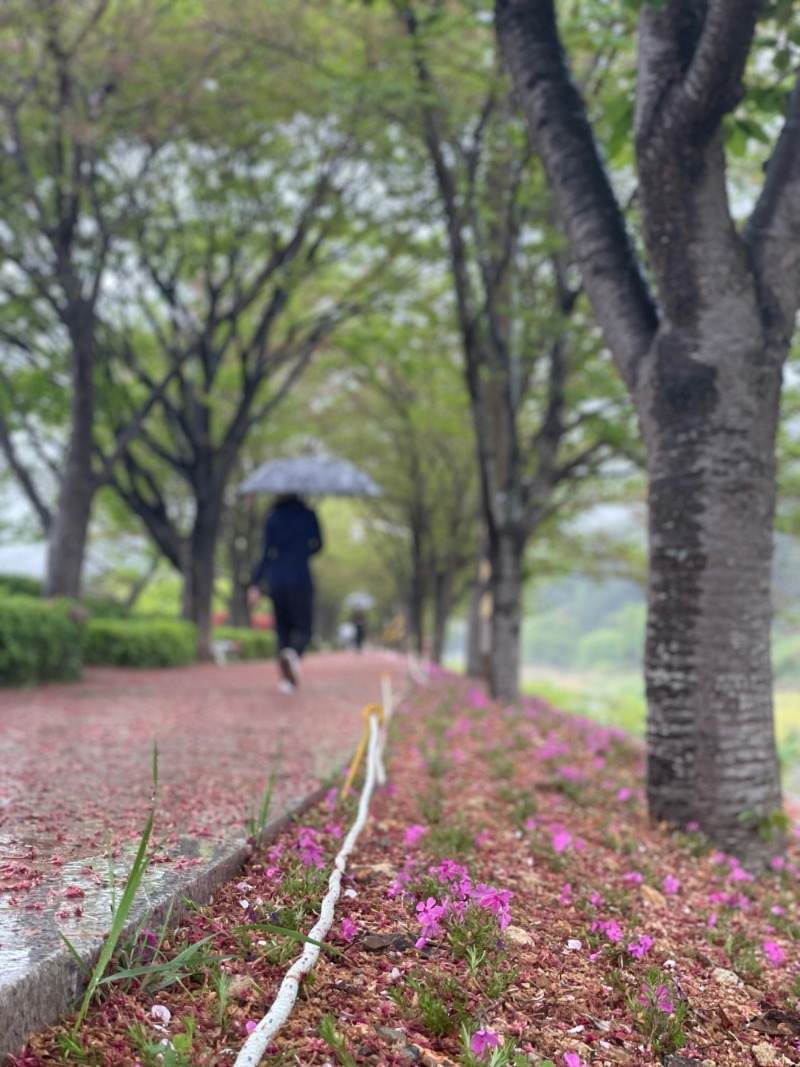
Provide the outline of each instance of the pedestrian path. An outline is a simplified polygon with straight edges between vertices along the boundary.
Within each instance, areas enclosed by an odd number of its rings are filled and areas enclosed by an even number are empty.
[[[277,825],[341,775],[363,732],[362,707],[380,700],[382,678],[401,688],[405,675],[404,660],[387,652],[317,654],[304,660],[301,689],[288,695],[278,691],[274,664],[261,662],[152,671],[95,668],[78,683],[0,692],[0,1056],[16,1050],[30,1034],[73,1003],[80,980],[79,968],[61,939],[64,934],[87,961],[96,958],[109,925],[113,903],[112,875],[122,875],[141,835],[152,801],[154,744],[157,748],[158,784],[153,841],[155,852],[133,922],[146,912],[164,913],[186,896],[203,901],[237,872],[248,851],[248,836],[257,825],[267,782],[275,778],[268,825]]]

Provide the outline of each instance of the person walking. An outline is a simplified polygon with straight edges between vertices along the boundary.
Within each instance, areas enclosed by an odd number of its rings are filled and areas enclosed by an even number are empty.
[[[300,682],[300,660],[312,638],[314,587],[309,561],[310,557],[320,551],[323,545],[322,533],[316,513],[296,494],[286,494],[277,497],[265,520],[263,554],[252,573],[247,601],[253,606],[264,593],[272,600],[278,643],[278,662],[281,674],[280,689],[284,692],[293,692]]]

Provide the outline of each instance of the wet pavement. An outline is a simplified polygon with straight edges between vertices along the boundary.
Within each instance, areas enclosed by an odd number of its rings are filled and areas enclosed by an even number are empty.
[[[92,669],[79,682],[24,690],[0,690],[0,1057],[17,1051],[30,1034],[73,1006],[81,983],[80,969],[62,939],[66,937],[88,964],[96,959],[110,924],[112,908],[147,821],[153,794],[154,744],[157,748],[156,814],[151,844],[154,854],[129,924],[134,928],[146,914],[154,926],[186,896],[203,903],[221,883],[235,877],[248,853],[248,837],[258,819],[268,781],[275,780],[267,824],[273,828],[340,779],[364,729],[363,707],[380,701],[388,683],[396,697],[406,681],[405,661],[387,652],[317,654],[304,660],[302,686],[292,695],[278,692],[274,664],[261,662],[152,671]]]

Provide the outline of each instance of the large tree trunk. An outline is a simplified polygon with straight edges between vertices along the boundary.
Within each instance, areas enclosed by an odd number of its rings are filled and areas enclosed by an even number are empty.
[[[504,529],[495,532],[490,546],[491,558],[492,616],[490,661],[491,665],[491,694],[501,700],[513,700],[519,696],[520,641],[522,594],[522,562],[526,538],[512,530]]]
[[[764,373],[763,340],[751,303],[738,299],[727,308],[727,329],[715,322],[707,350],[683,352],[668,330],[655,344],[653,381],[646,381],[639,397],[641,420],[648,447],[650,562],[645,670],[648,704],[648,797],[651,815],[680,827],[695,821],[722,847],[749,862],[758,862],[759,836],[753,834],[753,822],[764,828],[782,807],[773,725],[770,651],[772,530],[775,487],[774,437],[778,414],[780,373]],[[764,843],[763,853],[770,854],[775,845]]]

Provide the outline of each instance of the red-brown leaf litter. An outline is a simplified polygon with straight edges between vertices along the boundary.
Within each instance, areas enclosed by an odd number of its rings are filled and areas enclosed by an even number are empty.
[[[792,828],[786,858],[758,878],[707,845],[691,827],[680,833],[649,823],[644,807],[642,742],[527,697],[510,707],[493,702],[476,683],[437,670],[402,685],[398,661],[392,661],[395,694],[403,693],[389,727],[386,785],[375,790],[366,827],[350,856],[328,943],[337,953],[324,952],[262,1062],[268,1064],[468,1065],[553,1063],[562,1067],[697,1063],[712,1067],[800,1063],[799,834]],[[279,929],[307,932],[315,924],[335,855],[353,818],[364,772],[343,801],[337,789],[254,852],[248,866],[207,905],[188,908],[171,931],[145,929],[125,946],[110,970],[146,960],[163,965],[158,973],[103,985],[79,1030],[64,1018],[8,1061],[14,1067],[85,1063],[115,1067],[232,1064],[250,1032],[269,1008],[288,967],[303,948]],[[37,739],[13,774],[4,812],[24,802],[31,824],[41,804],[64,853],[99,832],[109,811],[121,837],[140,831],[149,798],[145,771],[136,797],[116,774],[129,758],[145,763],[154,721],[138,709],[133,694],[149,686],[158,697],[162,775],[158,851],[194,820],[194,832],[212,832],[246,797],[244,766],[258,755],[260,731],[277,728],[253,689],[254,667],[228,669],[224,713],[213,668],[145,675],[129,672],[113,708],[91,692],[118,672],[95,673],[86,692],[59,686],[48,720],[46,691],[2,695],[2,705],[24,698],[32,711],[15,729]],[[366,683],[368,655],[310,658],[296,715],[279,718],[286,774],[318,735],[330,757],[294,784],[307,788],[354,751],[362,706],[380,698]],[[70,701],[95,700],[99,707],[79,744],[70,733]],[[366,684],[345,729],[333,709],[359,669]],[[85,811],[74,810],[76,776],[93,784]],[[177,977],[169,961],[206,939]],[[194,709],[191,724],[179,720],[189,692]],[[14,731],[4,712],[3,745]],[[22,857],[18,863],[35,873],[42,867]]]

